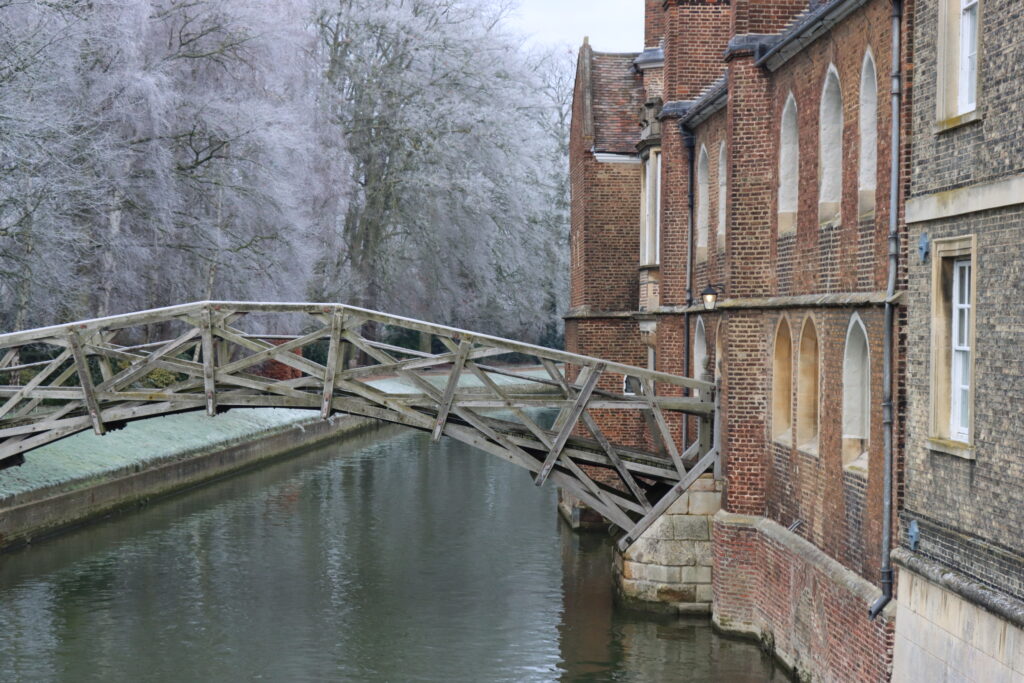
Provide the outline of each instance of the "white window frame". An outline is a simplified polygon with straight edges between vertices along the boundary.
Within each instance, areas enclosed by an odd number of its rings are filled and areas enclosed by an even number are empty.
[[[724,238],[726,233],[727,178],[726,169],[727,163],[725,142],[721,142],[719,147],[718,168],[718,190],[717,213],[717,237]],[[724,250],[724,239],[716,247],[720,250]]]
[[[709,234],[710,178],[710,158],[706,146],[701,145],[697,166],[696,225],[697,232],[695,241],[696,253],[696,262],[706,262],[708,258]]]
[[[976,108],[977,90],[977,61],[979,29],[979,0],[959,0],[960,4],[959,19],[959,40],[957,98],[957,113],[962,114],[972,111]]]
[[[952,365],[950,379],[950,425],[949,432],[951,440],[970,443],[971,375],[971,277],[972,273],[971,258],[958,258],[953,263],[951,303],[952,308],[951,357]]]
[[[660,149],[652,149],[643,164],[644,172],[642,194],[641,248],[640,261],[642,266],[652,266],[660,263],[661,178],[662,166]]]
[[[928,446],[930,450],[971,460],[975,459],[974,438],[974,388],[977,384],[974,373],[976,351],[978,347],[976,317],[978,310],[977,300],[978,256],[976,235],[970,234],[933,239],[932,244],[931,311],[931,333],[929,374],[930,392],[930,416]],[[965,276],[969,278],[965,286],[957,280]],[[966,425],[959,416],[966,415]]]

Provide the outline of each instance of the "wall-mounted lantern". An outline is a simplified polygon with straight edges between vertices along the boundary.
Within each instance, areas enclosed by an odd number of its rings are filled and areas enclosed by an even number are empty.
[[[717,306],[718,296],[724,293],[724,285],[715,285],[709,284],[701,293],[704,307],[706,311],[714,311]]]

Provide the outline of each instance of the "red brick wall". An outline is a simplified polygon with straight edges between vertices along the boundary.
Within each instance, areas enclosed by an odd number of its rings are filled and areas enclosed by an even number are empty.
[[[824,568],[822,562],[811,560],[812,553],[799,553],[753,526],[726,523],[716,517],[713,529],[713,579],[715,620],[725,628],[758,632],[764,644],[797,670],[803,679],[851,683],[888,681],[891,669],[894,621],[882,614],[874,622],[868,619],[868,600]]]
[[[730,7],[727,0],[707,0],[700,2],[670,0],[666,3],[665,22],[665,100],[692,100],[724,73],[722,57],[728,42],[730,25]]]
[[[777,154],[772,136],[767,133],[778,123],[770,116],[769,97],[770,89],[769,78],[761,68],[754,65],[752,56],[735,57],[730,63],[727,135],[731,167],[728,186],[729,222],[727,229],[727,243],[730,279],[727,291],[729,297],[758,296],[769,295],[770,259],[772,243],[770,227],[770,210],[777,164]]]
[[[687,285],[688,216],[687,191],[689,180],[689,168],[688,153],[680,133],[677,120],[671,119],[663,121],[662,146],[662,168],[663,178],[661,234],[660,298],[662,306],[684,305],[687,301],[686,289]]]
[[[726,111],[722,110],[713,115],[699,126],[696,132],[695,158],[699,160],[702,147],[707,150],[709,164],[708,181],[708,225],[707,256],[703,261],[695,256],[694,282],[693,286],[695,298],[710,283],[726,285],[726,291],[731,291],[726,246],[729,231],[727,226],[725,240],[718,237],[718,225],[719,215],[723,208],[719,206],[719,166],[720,144],[727,140],[729,118]],[[725,210],[728,215],[729,196],[727,188]],[[728,144],[726,144],[726,172],[728,172]],[[695,199],[699,202],[699,193],[695,193]],[[699,209],[695,206],[695,215]]]
[[[644,47],[649,48],[658,47],[664,35],[664,0],[645,0],[645,36]]]
[[[606,359],[641,367],[647,367],[647,347],[640,342],[639,326],[635,320],[619,318],[597,318],[593,319],[570,319],[566,321],[566,349],[572,352]],[[613,442],[625,445],[642,447],[646,445],[644,422],[637,411],[591,410],[603,433]],[[598,382],[598,388],[618,393],[623,389],[623,375],[609,372],[604,374]],[[575,367],[570,374],[573,378],[576,374]],[[584,437],[590,434],[580,432]]]
[[[781,67],[771,78],[771,106],[770,121],[773,162],[765,167],[771,174],[769,195],[771,232],[777,235],[778,139],[781,115],[790,91],[797,101],[800,150],[800,172],[796,243],[776,243],[776,289],[781,293],[806,293],[848,291],[877,291],[885,288],[887,275],[888,183],[890,164],[890,129],[891,112],[887,95],[890,58],[890,2],[874,0],[833,28],[829,38],[818,40]],[[823,231],[818,220],[819,110],[823,85],[830,63],[837,68],[843,99],[843,133],[841,222],[839,227]],[[875,60],[878,102],[876,199],[874,216],[864,220],[858,213],[860,79],[864,56],[869,48]]]
[[[733,31],[734,35],[753,34],[764,34],[777,33],[792,22],[797,15],[808,8],[808,0],[733,0]]]
[[[881,398],[882,384],[883,313],[879,308],[859,310],[858,314],[867,331],[871,372],[871,411],[869,419],[868,475],[844,470],[842,463],[842,383],[845,340],[851,317],[849,310],[838,309],[785,313],[774,318],[785,317],[792,332],[791,356],[795,362],[799,355],[800,334],[807,319],[813,320],[818,334],[820,369],[819,449],[817,455],[769,440],[766,419],[764,439],[769,442],[766,454],[767,516],[785,526],[802,519],[797,533],[870,582],[879,580],[882,487],[879,475],[883,466]],[[800,399],[791,388],[794,398],[792,414],[796,415]],[[774,331],[778,322],[773,322],[770,329]]]

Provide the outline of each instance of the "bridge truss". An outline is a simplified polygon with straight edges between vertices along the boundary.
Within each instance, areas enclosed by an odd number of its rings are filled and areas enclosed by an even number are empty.
[[[453,438],[527,469],[538,485],[550,480],[593,508],[626,533],[619,544],[625,549],[700,476],[719,463],[711,438],[716,395],[710,383],[345,305],[297,303],[201,302],[0,335],[0,468],[23,463],[25,452],[89,428],[100,435],[135,419],[203,408],[211,416],[230,407],[284,407],[317,410],[324,420],[337,412],[374,418]],[[614,443],[599,428],[600,414],[624,410],[642,415],[648,449]],[[676,441],[680,421],[671,414],[687,414],[696,420],[698,438],[684,453]],[[273,361],[290,369],[285,378],[271,378],[260,369]],[[557,410],[553,424],[541,427],[536,408]],[[395,341],[428,340],[418,348],[407,348]],[[267,329],[299,333],[270,334]]]

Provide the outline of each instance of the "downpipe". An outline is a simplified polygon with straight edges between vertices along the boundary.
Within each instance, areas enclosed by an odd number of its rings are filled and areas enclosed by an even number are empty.
[[[882,594],[869,608],[869,618],[873,621],[892,599],[893,591],[893,572],[890,553],[892,543],[893,439],[894,422],[893,409],[893,355],[895,306],[894,301],[898,271],[898,253],[899,247],[898,224],[900,168],[900,137],[902,92],[901,83],[901,34],[902,0],[892,0],[892,46],[891,97],[892,101],[890,191],[888,249],[888,277],[884,327],[883,364],[883,437],[884,455],[881,560],[881,584]]]
[[[680,129],[684,144],[687,150],[688,163],[687,216],[688,223],[687,238],[687,278],[686,305],[688,309],[693,303],[693,267],[694,263],[693,244],[695,193],[694,173],[695,167],[695,136],[689,128],[681,124]],[[691,352],[691,313],[687,309],[684,314],[684,343],[683,374],[687,377],[691,376],[690,360]],[[682,437],[682,444],[684,453],[689,446],[689,415],[684,414],[684,425]],[[684,396],[690,396],[690,390],[687,386],[684,390]]]

